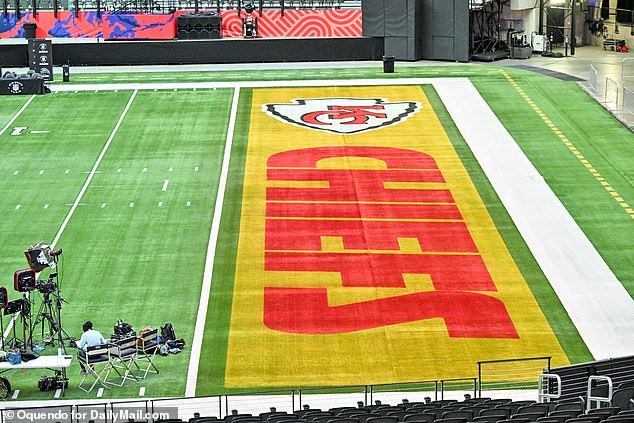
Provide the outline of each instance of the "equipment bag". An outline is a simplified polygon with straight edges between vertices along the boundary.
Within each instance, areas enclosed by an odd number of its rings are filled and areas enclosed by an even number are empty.
[[[15,365],[20,364],[22,360],[21,359],[21,353],[19,349],[15,349],[17,350],[10,350],[7,355],[7,360],[10,364]]]
[[[174,329],[171,323],[166,323],[166,325],[161,327],[161,336],[164,343],[167,343],[168,341],[172,341],[176,339]]]

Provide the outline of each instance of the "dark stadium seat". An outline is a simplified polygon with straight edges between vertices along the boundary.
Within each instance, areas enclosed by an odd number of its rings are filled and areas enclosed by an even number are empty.
[[[461,410],[471,410],[473,413],[474,417],[479,417],[482,411],[490,409],[491,408],[485,405],[471,405],[473,406],[469,406],[461,408]]]
[[[334,417],[333,415],[327,412],[321,411],[322,412],[317,412],[304,414],[303,419],[310,421],[317,421],[317,419],[325,417],[330,418]]]
[[[616,390],[621,389],[630,388],[634,388],[634,381],[629,381],[631,382],[624,382],[619,384],[616,388]]]
[[[515,421],[519,419],[526,419],[530,422],[536,422],[540,417],[544,417],[546,415],[543,413],[540,412],[536,413],[526,413],[516,414],[512,415],[510,419]]]
[[[577,415],[582,414],[584,411],[584,405],[580,403],[561,403],[555,405],[554,411],[570,411],[577,412]]]
[[[394,417],[386,416],[377,416],[375,417],[367,418],[366,423],[396,423],[399,421],[398,418]]]
[[[468,399],[463,401],[462,404],[466,404],[464,405],[470,404],[474,405],[483,403],[491,401],[491,398],[489,397],[482,397],[480,398],[474,398]]]
[[[223,419],[225,423],[236,422],[241,420],[242,419],[258,419],[259,421],[259,417],[251,415],[252,414],[230,414],[232,415],[228,415]]]
[[[541,414],[540,418],[548,415],[549,408],[547,404],[531,404],[533,405],[523,406],[518,408],[515,414]]]
[[[327,423],[331,420],[339,419],[337,417],[330,414],[326,416],[321,415],[316,417],[311,415],[312,416],[309,416],[305,417],[306,420],[317,423]]]
[[[611,412],[603,412],[598,409],[597,409],[592,414],[588,413],[580,415],[576,418],[581,419],[586,419],[588,418],[593,419],[597,419],[598,417],[599,421],[601,421],[606,419],[612,415]]]
[[[397,412],[404,411],[404,408],[403,408],[396,406],[389,406],[385,405],[387,406],[378,407],[370,411],[371,414],[380,415],[387,415],[388,412]]]
[[[442,418],[442,414],[447,411],[440,408],[434,408],[432,409],[426,409],[422,412],[425,414],[430,414],[435,416],[435,419],[439,419]]]
[[[634,410],[623,410],[616,415],[618,416],[634,416]]]
[[[435,400],[437,401],[432,401],[430,404],[436,405],[441,407],[452,404],[457,403],[457,401],[453,400]]]
[[[446,412],[442,414],[442,419],[459,418],[464,418],[468,421],[472,421],[474,417],[472,411],[468,410],[460,410],[456,411],[452,411]]]
[[[604,421],[604,422],[609,423],[634,423],[634,416],[620,416],[616,415],[618,416],[613,416]]]
[[[587,412],[587,414],[609,414],[606,418],[617,414],[621,411],[620,407],[601,407],[603,408],[592,409]]]
[[[517,414],[519,408],[534,404],[535,404],[535,401],[514,401],[512,402],[506,406],[510,407],[511,415]]]
[[[404,417],[414,414],[412,411],[390,411],[385,414],[385,415],[389,417],[395,417],[400,421],[404,421]]]
[[[189,423],[213,423],[221,421],[216,417],[195,417],[190,419],[189,418]]]
[[[301,410],[297,410],[292,414],[294,414],[301,418],[302,417],[307,414],[310,414],[319,413],[323,411],[320,409],[312,409],[307,405]]]
[[[406,422],[429,423],[433,423],[434,419],[435,421],[435,416],[431,414],[426,414],[422,413],[424,414],[413,414],[405,417],[404,420]]]
[[[599,423],[602,419],[598,416],[592,417],[588,417],[583,415],[577,418],[567,420],[566,423]]]
[[[565,420],[554,418],[545,417],[541,417],[536,420],[537,423],[564,423]]]
[[[287,413],[274,411],[274,407],[271,412],[260,413],[259,416],[261,420],[266,421],[269,417],[279,415],[287,415]]]
[[[337,413],[337,416],[345,416],[360,415],[369,414],[369,410],[368,410],[364,408],[353,408],[351,409],[343,410]]]
[[[438,419],[433,423],[466,423],[469,421],[465,418],[449,418],[445,419]]]
[[[491,399],[493,400],[487,401],[483,404],[494,406],[493,407],[497,406],[506,405],[510,404],[512,401],[511,399]]]
[[[488,415],[486,416],[482,416],[476,417],[472,420],[477,423],[495,423],[500,421],[505,420],[509,417],[505,416],[497,415]]]
[[[343,418],[334,416],[327,420],[327,423],[359,423],[359,419],[357,418]]]
[[[480,416],[494,416],[492,415],[498,416],[502,415],[506,419],[510,418],[511,414],[511,410],[510,407],[500,406],[498,407],[481,411]]]
[[[618,389],[614,391],[611,404],[615,407],[619,407],[622,411],[629,410],[634,410],[634,387],[630,388]]]
[[[287,423],[292,421],[296,421],[300,418],[294,415],[278,415],[276,416],[271,416],[265,421],[268,423]]]
[[[355,407],[338,407],[334,408],[331,408],[327,411],[334,415],[339,415],[339,413],[352,410],[355,411],[359,409]]]
[[[549,422],[547,423],[560,422],[558,423],[563,423],[567,420],[571,418],[572,417],[561,415],[557,416],[553,416],[549,415],[549,416],[540,418],[536,421],[540,422],[548,420]]]

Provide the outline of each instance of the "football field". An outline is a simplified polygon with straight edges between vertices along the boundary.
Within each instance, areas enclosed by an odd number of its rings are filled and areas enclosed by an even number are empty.
[[[634,256],[630,244],[634,230],[633,146],[632,135],[575,85],[522,71],[485,68],[481,77],[458,78],[271,81],[234,83],[230,81],[184,82],[72,87],[45,96],[0,98],[1,269],[11,299],[20,298],[10,284],[13,271],[27,267],[22,251],[40,240],[64,249],[60,266],[64,329],[78,338],[87,319],[107,337],[119,318],[139,329],[171,323],[187,344],[183,353],[155,359],[161,374],[103,393],[105,398],[137,397],[142,386],[147,397],[218,394],[236,389],[390,383],[473,376],[479,360],[552,355],[554,366],[620,355],[629,349],[634,317]],[[11,378],[26,400],[52,397],[32,389],[39,373]],[[79,366],[71,366],[69,396],[95,398],[78,390]],[[571,109],[561,108],[566,93]]]

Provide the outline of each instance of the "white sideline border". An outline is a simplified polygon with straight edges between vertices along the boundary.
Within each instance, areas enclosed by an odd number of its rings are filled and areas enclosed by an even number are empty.
[[[228,126],[219,182],[213,216],[206,258],[198,310],[187,375],[185,397],[191,397],[195,396],[200,358],[211,287],[217,242],[222,213],[225,191],[228,177],[230,160],[240,93],[240,87],[235,87],[233,95],[230,117]]]
[[[53,85],[52,91],[66,91],[174,89],[298,87],[419,85],[430,84],[435,88],[465,140],[473,152],[496,192],[559,298],[594,358],[601,359],[629,355],[634,351],[634,301],[568,212],[475,88],[468,78],[404,78],[400,79],[269,81],[156,83],[139,84]]]

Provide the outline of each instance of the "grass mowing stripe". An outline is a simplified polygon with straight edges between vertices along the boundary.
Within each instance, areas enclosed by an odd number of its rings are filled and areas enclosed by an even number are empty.
[[[242,196],[250,120],[252,89],[242,88],[241,92],[229,168],[229,176],[223,206],[221,223],[218,238],[211,290],[211,297],[207,315],[197,385],[196,395],[209,395],[220,392],[225,392],[224,381],[229,326],[230,322],[238,240],[240,231]]]
[[[592,360],[592,356],[586,346],[560,301],[501,202],[495,191],[450,116],[435,90],[430,86],[422,86],[437,115],[467,170],[486,207],[515,262],[528,284],[545,316],[564,350],[572,362],[580,362]]]
[[[234,91],[221,168],[216,200],[206,258],[201,292],[189,364],[186,386],[186,396],[195,396],[200,356],[210,293],[213,274],[214,260],[222,211],[223,201],[226,188],[231,153],[240,94],[240,88],[236,87]]]
[[[36,96],[34,93],[20,109],[10,120],[2,130],[0,130],[0,136],[4,134],[4,133],[12,124],[22,113],[28,106]]]
[[[78,206],[82,198],[94,176],[102,160],[114,138],[130,108],[131,105],[138,92],[137,90],[134,90],[130,98],[120,116],[117,122],[92,168],[82,188],[76,198],[71,208],[51,244],[52,247],[55,247],[68,223]]]

